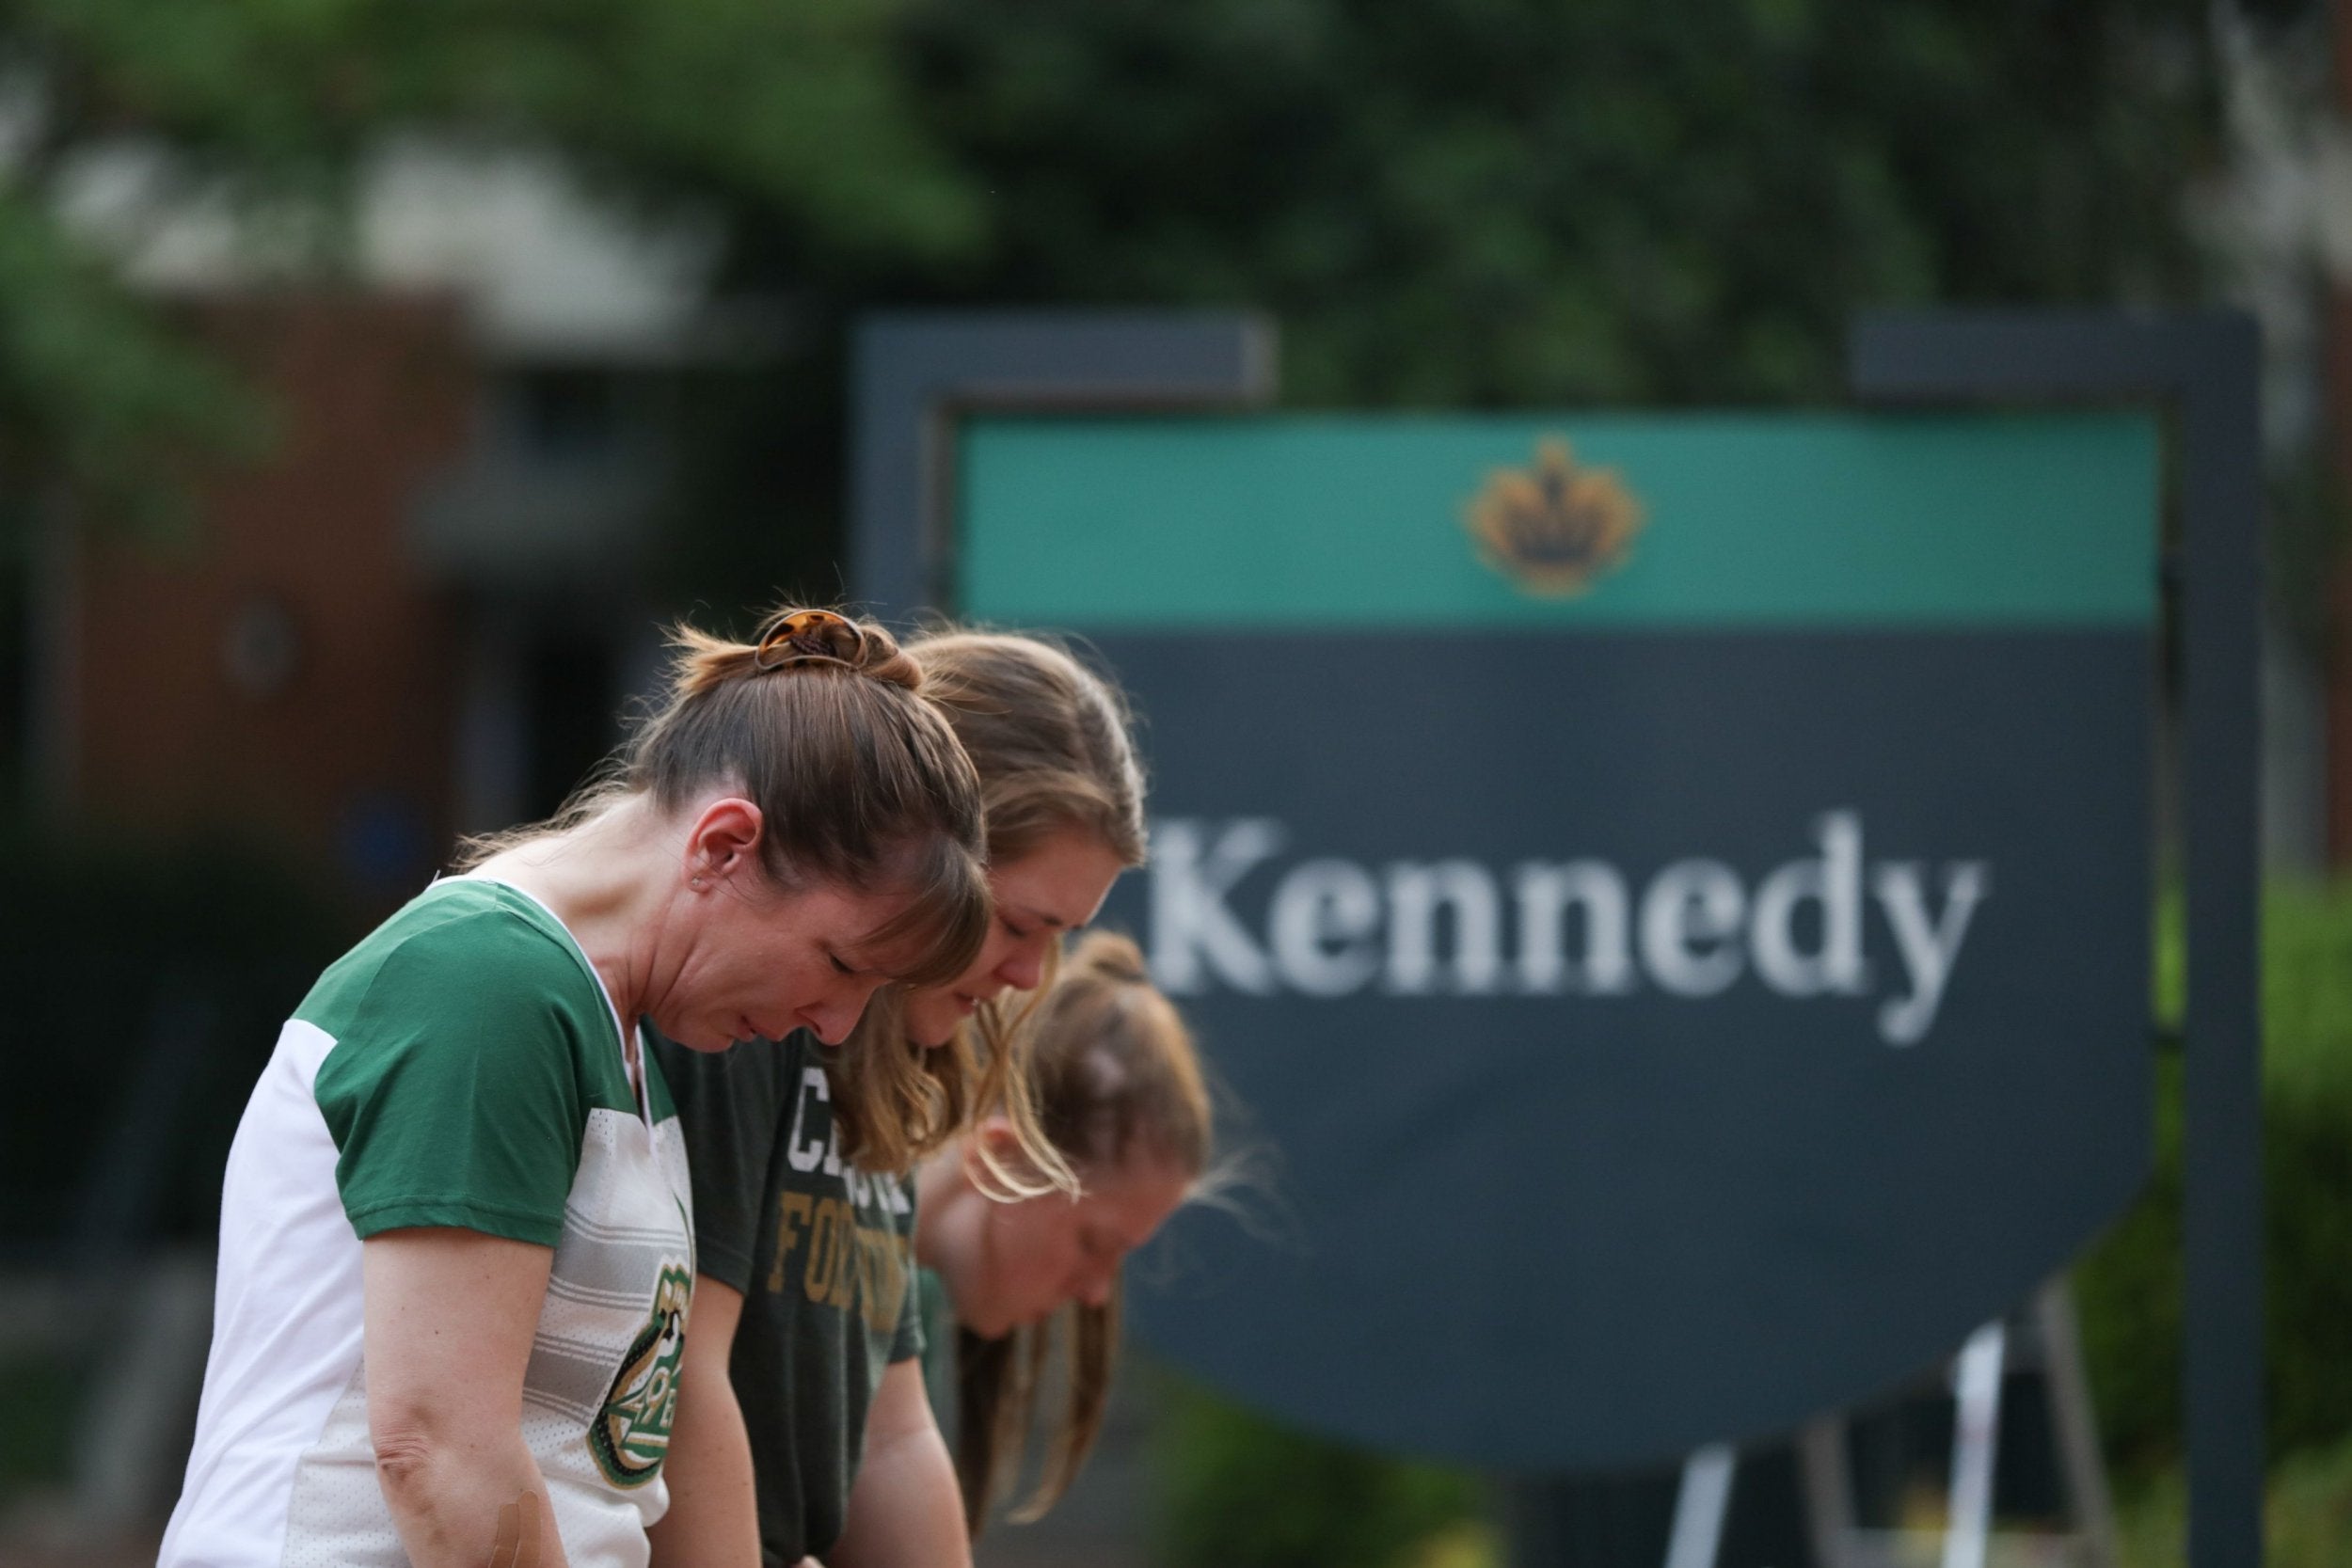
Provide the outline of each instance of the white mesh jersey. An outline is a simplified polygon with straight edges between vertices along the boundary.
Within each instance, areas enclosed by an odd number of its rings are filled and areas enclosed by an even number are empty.
[[[647,1528],[667,1507],[662,1474],[694,1267],[687,1158],[673,1107],[651,1054],[643,1051],[644,1099],[631,1088],[619,1018],[580,947],[554,915],[519,891],[480,879],[438,881],[327,970],[285,1027],[235,1133],[224,1186],[215,1323],[194,1450],[158,1568],[369,1568],[407,1563],[373,1469],[362,1343],[361,1241],[381,1231],[412,1227],[455,1227],[552,1247],[552,1274],[525,1374],[522,1433],[547,1481],[555,1526],[574,1567],[644,1564]],[[464,1303],[451,1303],[452,1325],[463,1330]]]

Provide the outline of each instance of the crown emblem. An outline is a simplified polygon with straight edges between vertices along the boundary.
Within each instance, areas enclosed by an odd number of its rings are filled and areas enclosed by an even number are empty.
[[[1466,506],[1464,521],[1483,561],[1533,594],[1562,597],[1584,593],[1601,576],[1621,566],[1644,523],[1643,509],[1613,469],[1578,466],[1565,438],[1548,437],[1539,442],[1534,465],[1526,468],[1497,468]]]

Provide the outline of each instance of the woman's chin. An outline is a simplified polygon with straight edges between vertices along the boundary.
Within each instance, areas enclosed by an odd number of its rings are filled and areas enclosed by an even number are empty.
[[[911,1042],[923,1050],[934,1050],[948,1044],[955,1037],[956,1023],[951,1020],[922,1019],[910,1016],[903,1021],[906,1036]]]
[[[731,1035],[717,1026],[698,1028],[667,1025],[655,1019],[654,1027],[673,1041],[699,1053],[715,1054],[730,1050],[739,1041]]]

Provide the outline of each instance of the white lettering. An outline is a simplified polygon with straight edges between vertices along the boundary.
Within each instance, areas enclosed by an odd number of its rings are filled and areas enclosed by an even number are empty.
[[[1732,868],[1715,861],[1691,860],[1673,863],[1661,871],[1645,895],[1641,914],[1642,960],[1654,980],[1664,989],[1683,995],[1701,996],[1721,992],[1738,979],[1745,958],[1737,940],[1745,903],[1743,889]]]
[[[1380,890],[1370,874],[1353,863],[1332,858],[1306,862],[1290,872],[1278,886],[1269,908],[1268,946],[1284,980],[1296,990],[1315,996],[1339,996],[1359,990],[1375,974],[1380,962],[1370,937],[1377,929],[1381,911]]]
[[[1784,998],[1863,997],[1883,986],[1874,1015],[1879,1037],[1892,1046],[1915,1045],[1932,1032],[1978,908],[1991,895],[1991,867],[1980,860],[1945,866],[1939,907],[1920,863],[1867,862],[1863,812],[1839,806],[1813,818],[1810,851],[1771,868],[1751,887],[1732,865],[1711,858],[1678,859],[1639,885],[1617,866],[1597,859],[1521,862],[1510,870],[1508,895],[1495,871],[1469,858],[1394,862],[1376,868],[1328,856],[1269,871],[1263,904],[1243,891],[1258,869],[1275,861],[1287,837],[1282,824],[1268,817],[1167,820],[1155,827],[1150,893],[1152,964],[1162,986],[1180,996],[1221,990],[1337,998],[1377,987],[1392,995],[1619,996],[1648,984],[1676,997],[1707,998],[1730,990],[1752,969],[1760,988]],[[791,1151],[796,1167],[839,1169],[838,1153],[804,1137],[796,1113]],[[803,1092],[821,1096],[827,1091],[819,1074]]]
[[[1877,1013],[1881,1036],[1889,1045],[1909,1046],[1923,1038],[1931,1027],[1976,907],[1989,895],[1989,869],[1983,863],[1970,862],[1948,866],[1945,876],[1945,905],[1941,916],[1930,921],[1921,867],[1909,863],[1888,863],[1878,868],[1871,884],[1895,937],[1904,963],[1911,994],[1884,1002]]]
[[[1574,990],[1597,994],[1617,994],[1633,989],[1634,973],[1629,939],[1629,899],[1624,879],[1607,863],[1587,860],[1559,864],[1530,863],[1518,868],[1516,881],[1518,926],[1518,983],[1522,990],[1538,995]],[[1582,909],[1584,943],[1581,960],[1571,965],[1565,948],[1565,911],[1571,902]]]
[[[1227,907],[1223,899],[1252,866],[1278,852],[1283,840],[1279,824],[1263,817],[1231,821],[1204,854],[1202,828],[1196,821],[1178,819],[1161,822],[1153,835],[1152,966],[1160,987],[1175,994],[1196,993],[1206,990],[1209,971],[1228,987],[1257,995],[1274,991],[1275,978],[1268,961]]]
[[[1391,918],[1385,989],[1402,994],[1422,994],[1442,988],[1464,993],[1487,993],[1497,990],[1502,972],[1498,890],[1489,872],[1473,862],[1456,859],[1427,864],[1401,863],[1386,868]],[[1454,955],[1450,980],[1440,975],[1437,955],[1436,926],[1439,907],[1451,910]]]
[[[1750,945],[1757,974],[1772,988],[1787,995],[1861,994],[1868,988],[1868,969],[1863,955],[1862,833],[1859,815],[1849,810],[1828,813],[1816,823],[1821,856],[1789,863],[1772,873],[1759,887],[1755,897]],[[1821,910],[1821,938],[1818,952],[1800,952],[1793,928],[1796,908],[1809,901]]]
[[[819,1139],[806,1133],[806,1111],[811,1100],[830,1103],[829,1084],[821,1067],[808,1066],[803,1069],[801,1093],[796,1100],[793,1120],[787,1143],[787,1159],[794,1169],[804,1173],[814,1170],[823,1163],[831,1173],[838,1158],[831,1153],[831,1138]]]

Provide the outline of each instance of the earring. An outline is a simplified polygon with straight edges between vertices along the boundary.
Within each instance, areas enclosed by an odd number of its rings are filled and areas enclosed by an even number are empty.
[[[691,879],[691,884],[693,889],[700,890],[706,885],[703,877],[697,876]]]

